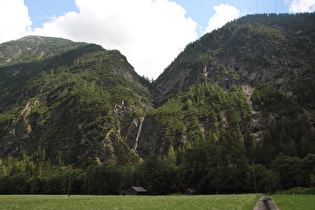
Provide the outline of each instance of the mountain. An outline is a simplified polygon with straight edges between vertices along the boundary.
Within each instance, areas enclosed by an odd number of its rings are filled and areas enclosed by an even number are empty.
[[[194,86],[201,83],[211,84],[216,83],[227,92],[234,86],[242,86],[245,95],[252,110],[250,131],[256,142],[260,141],[268,128],[277,124],[283,124],[280,119],[287,119],[286,122],[295,122],[300,125],[304,123],[306,127],[305,135],[311,135],[314,131],[314,113],[315,85],[314,80],[315,74],[314,70],[315,62],[314,58],[315,42],[315,14],[298,14],[294,15],[282,14],[278,15],[272,14],[251,15],[232,21],[221,28],[205,35],[198,40],[186,46],[185,50],[170,64],[154,83],[159,92],[155,98],[162,104],[182,92],[188,91],[190,86]],[[296,120],[303,122],[297,123]]]
[[[0,45],[0,153],[2,158],[12,155],[19,155],[24,149],[30,155],[37,151],[39,146],[44,147],[48,157],[60,157],[68,164],[73,163],[79,166],[103,163],[121,165],[134,164],[155,154],[160,158],[164,157],[176,165],[194,165],[187,156],[194,158],[203,152],[201,145],[207,142],[215,147],[227,164],[238,164],[239,158],[257,159],[269,162],[279,154],[290,155],[303,158],[309,153],[315,153],[314,143],[315,121],[315,62],[314,58],[315,48],[315,14],[306,13],[293,15],[251,15],[237,19],[189,44],[153,83],[137,75],[125,56],[116,50],[107,50],[95,44],[77,43],[67,40],[54,38],[30,36]]]
[[[59,155],[69,163],[89,164],[95,160],[111,163],[125,163],[137,161],[140,157],[130,150],[125,140],[131,136],[135,139],[136,135],[130,127],[136,127],[146,111],[153,108],[152,94],[149,90],[150,83],[137,75],[133,68],[119,51],[113,50],[106,50],[95,44],[77,43],[61,39],[31,36],[3,44],[0,49],[4,61],[0,68],[0,96],[1,100],[0,107],[0,114],[1,143],[0,150],[3,157],[17,153],[24,149],[31,154],[40,146],[46,149],[46,154],[51,157]]]

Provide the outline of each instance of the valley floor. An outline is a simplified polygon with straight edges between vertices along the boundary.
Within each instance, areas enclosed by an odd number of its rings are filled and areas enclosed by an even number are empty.
[[[180,196],[175,195],[167,196],[99,196],[77,195],[72,195],[69,197],[66,195],[0,195],[0,203],[1,209],[253,209],[257,200],[263,195],[259,194],[244,194],[242,195],[210,195],[188,196],[184,195]]]

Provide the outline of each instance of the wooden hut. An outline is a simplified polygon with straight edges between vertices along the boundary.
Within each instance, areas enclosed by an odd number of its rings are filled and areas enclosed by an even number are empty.
[[[193,189],[187,189],[185,192],[186,195],[197,195],[198,191],[197,193],[197,190]]]
[[[126,195],[147,195],[147,192],[143,187],[133,186],[127,190]]]

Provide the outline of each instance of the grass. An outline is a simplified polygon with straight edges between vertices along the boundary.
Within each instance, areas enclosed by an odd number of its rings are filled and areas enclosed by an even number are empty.
[[[253,209],[257,200],[262,196],[258,194],[247,194],[245,195],[211,195],[189,196],[109,196],[97,196],[77,195],[73,195],[69,197],[65,195],[0,195],[0,209]]]
[[[290,194],[292,195],[284,194],[280,194],[276,195],[271,196],[276,203],[277,207],[281,209],[282,210],[291,210],[289,209],[295,210],[299,209],[304,210],[310,210],[315,208],[315,195],[313,194]]]

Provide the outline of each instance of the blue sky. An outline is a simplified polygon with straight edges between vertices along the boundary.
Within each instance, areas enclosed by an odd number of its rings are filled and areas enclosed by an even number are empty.
[[[190,17],[198,23],[198,32],[197,30],[199,36],[203,34],[205,29],[208,25],[209,20],[215,13],[214,7],[223,4],[227,4],[232,6],[240,10],[240,15],[243,16],[248,14],[261,13],[289,13],[289,7],[286,7],[285,1],[277,0],[261,0],[194,0],[196,1],[190,0],[177,0],[176,2],[183,7],[186,11],[186,17]],[[199,30],[201,26],[203,30]],[[275,6],[277,2],[277,7]]]
[[[197,30],[198,36],[201,36],[204,32],[208,24],[209,18],[215,14],[213,7],[222,4],[228,4],[240,10],[242,16],[249,14],[260,13],[289,13],[289,5],[283,0],[178,0],[174,1],[171,2],[175,2],[179,5],[184,8],[186,12],[185,17],[189,18],[189,17],[196,21],[198,25]],[[50,20],[54,17],[59,17],[70,11],[79,12],[74,0],[24,0],[25,4],[28,8],[29,13],[32,23],[31,27],[33,28],[42,27],[42,24]]]
[[[41,27],[44,22],[50,21],[52,17],[56,17],[61,16],[70,11],[74,11],[79,12],[74,0],[24,0],[24,3],[28,8],[29,15],[32,21],[32,23],[31,27],[35,28],[40,27]]]
[[[282,13],[315,12],[315,0],[0,0],[0,43],[20,38],[27,35],[36,35],[66,38],[75,41],[81,41],[98,44],[107,49],[117,49],[121,51],[139,74],[156,79],[163,71],[185,47],[189,43],[194,41],[204,34],[220,27],[229,21],[248,14],[261,13]]]

